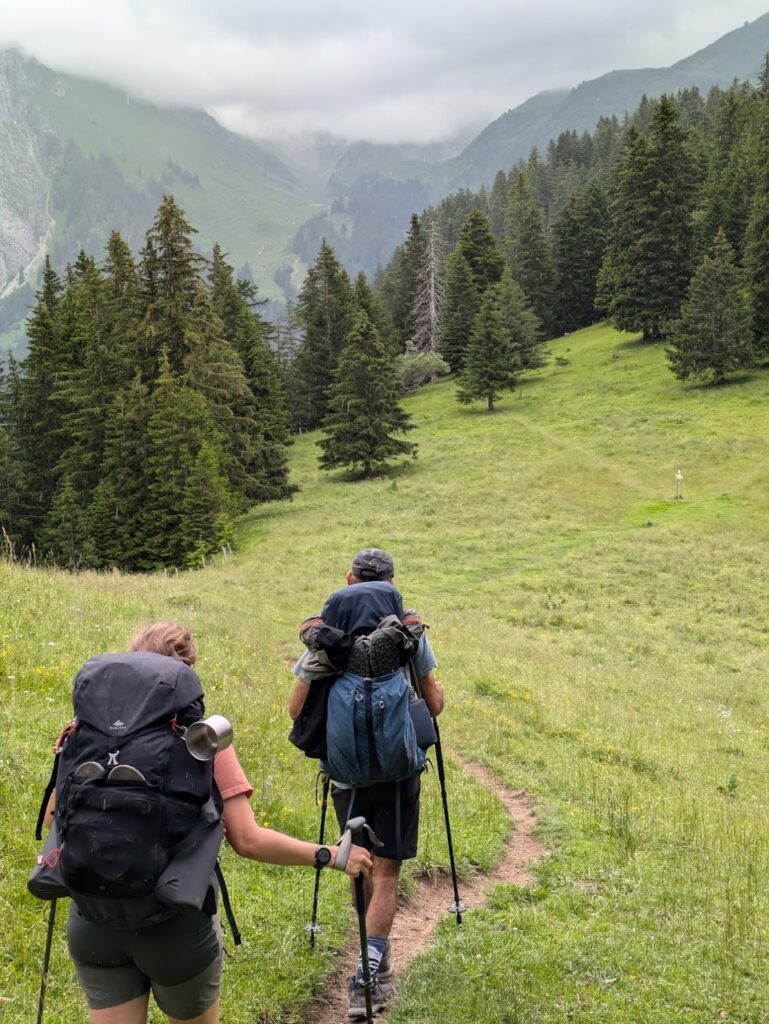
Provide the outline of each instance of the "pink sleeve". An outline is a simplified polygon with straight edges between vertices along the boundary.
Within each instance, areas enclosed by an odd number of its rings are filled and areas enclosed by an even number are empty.
[[[242,794],[250,797],[253,792],[253,788],[250,784],[238,760],[234,747],[230,746],[215,756],[214,763],[214,778],[223,800]]]

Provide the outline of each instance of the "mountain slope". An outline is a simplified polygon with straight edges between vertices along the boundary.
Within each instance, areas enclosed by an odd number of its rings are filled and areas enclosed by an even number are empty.
[[[118,228],[136,249],[164,192],[173,192],[200,233],[198,243],[205,252],[218,239],[237,267],[247,261],[266,294],[277,292],[272,275],[291,259],[285,248],[294,228],[310,214],[314,188],[311,179],[267,147],[229,132],[202,111],[164,110],[130,98],[107,85],[56,73],[11,51],[0,54],[0,233],[0,293],[11,291],[33,277],[41,255],[48,246],[58,266],[73,258],[81,247],[101,253],[110,229]]]
[[[667,68],[652,68],[614,71],[580,85],[572,90],[540,93],[503,115],[484,129],[455,160],[444,166],[437,183],[439,187],[479,187],[482,182],[489,184],[500,167],[506,169],[519,159],[527,156],[534,145],[542,149],[562,132],[592,130],[601,116],[622,116],[636,108],[644,94],[650,98],[696,86],[704,93],[713,85],[727,86],[735,79],[743,80],[757,73],[769,48],[769,13],[729,33],[707,47]]]

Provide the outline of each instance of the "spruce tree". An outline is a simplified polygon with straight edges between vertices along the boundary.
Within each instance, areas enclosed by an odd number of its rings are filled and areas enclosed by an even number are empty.
[[[150,568],[154,564],[147,556],[147,537],[153,528],[152,513],[148,500],[149,476],[148,460],[149,440],[147,429],[150,413],[150,400],[147,388],[138,372],[129,386],[116,394],[106,422],[105,454],[101,469],[101,478],[94,493],[89,511],[93,541],[100,565],[135,570]]]
[[[680,379],[712,380],[715,384],[722,384],[727,373],[750,366],[753,358],[749,308],[742,294],[739,270],[735,263],[734,252],[721,229],[715,239],[711,250],[693,276],[679,318],[671,324],[668,333],[670,344],[667,354],[673,373]]]
[[[608,209],[605,193],[597,181],[593,181],[574,193],[556,219],[553,229],[555,258],[556,294],[555,312],[559,332],[570,332],[590,325],[596,317],[595,306],[597,279],[606,249],[608,229]]]
[[[480,296],[469,265],[459,245],[457,245],[447,261],[446,275],[442,302],[439,311],[439,353],[454,373],[460,371],[463,365],[465,353],[472,332],[474,319],[479,305]]]
[[[185,563],[191,567],[198,567],[211,555],[230,543],[233,537],[233,507],[232,496],[221,463],[221,450],[214,444],[204,441],[201,445],[186,481],[181,506],[180,532],[183,537],[186,550]]]
[[[349,467],[367,477],[389,460],[400,455],[414,455],[417,449],[415,445],[394,436],[411,430],[410,418],[401,408],[398,401],[398,387],[393,360],[386,351],[374,326],[364,311],[360,311],[339,358],[335,379],[329,393],[329,411],[323,422],[324,437],[318,443],[323,452],[318,461],[323,469]]]
[[[165,351],[171,371],[177,375],[184,372],[198,336],[194,321],[196,299],[199,293],[199,276],[203,259],[193,248],[192,237],[196,232],[172,197],[167,195],[163,198],[152,227],[148,232],[141,262],[141,277],[144,296],[145,310],[140,332],[143,377],[146,382],[155,382],[159,372],[159,356],[161,349]]]
[[[500,303],[500,286],[492,286],[485,293],[475,320],[469,346],[466,351],[464,366],[459,378],[460,387],[456,395],[460,403],[469,404],[477,400],[486,400],[488,411],[494,411],[495,403],[504,391],[514,389],[516,382],[516,358],[511,346]]]
[[[611,208],[612,222],[609,242],[599,285],[601,301],[618,327],[623,330],[642,331],[647,340],[660,339],[665,327],[678,312],[689,280],[693,247],[693,207],[696,195],[696,179],[684,131],[678,126],[675,105],[663,95],[651,117],[648,139],[632,128],[627,132],[627,146]]]
[[[65,475],[61,478],[48,513],[41,529],[39,545],[45,557],[52,560],[58,565],[70,568],[86,568],[96,564],[96,555],[90,530],[89,518],[71,478]]]
[[[199,393],[179,384],[171,372],[168,360],[163,353],[160,367],[161,371],[151,397],[152,411],[147,424],[148,446],[148,485],[146,549],[147,567],[186,564],[187,556],[199,539],[185,537],[182,527],[184,517],[183,504],[186,487],[202,445],[207,442],[221,451],[221,439],[204,398]]]
[[[769,97],[764,97],[758,145],[757,179],[751,207],[750,219],[747,232],[744,262],[751,303],[753,337],[757,356],[763,360],[769,357]]]
[[[22,368],[22,386],[19,415],[19,446],[24,464],[23,473],[24,483],[23,506],[20,525],[25,543],[34,541],[50,506],[57,484],[56,469],[65,445],[61,424],[61,408],[53,399],[61,377],[70,367],[71,355],[62,336],[61,317],[62,285],[47,256],[44,265],[41,286],[27,324],[27,339],[28,353]]]
[[[497,288],[497,298],[513,358],[513,364],[517,371],[532,370],[544,365],[542,334],[540,322],[522,288],[512,277],[507,267]]]
[[[481,296],[491,284],[495,284],[500,280],[505,264],[504,257],[499,244],[492,231],[487,217],[478,209],[472,209],[459,234],[457,246],[467,262],[477,292]]]
[[[293,365],[293,385],[295,390],[289,397],[296,427],[310,430],[320,424],[328,408],[328,390],[333,380],[339,355],[353,324],[355,307],[352,287],[348,275],[337,259],[332,248],[324,240],[314,264],[308,271],[297,301],[297,313],[303,326],[304,336]]]
[[[535,202],[527,182],[523,175],[519,174],[510,191],[506,213],[506,241],[510,268],[513,278],[523,289],[548,334],[552,334],[555,328],[554,303],[554,275],[550,250],[545,234],[542,216]]]

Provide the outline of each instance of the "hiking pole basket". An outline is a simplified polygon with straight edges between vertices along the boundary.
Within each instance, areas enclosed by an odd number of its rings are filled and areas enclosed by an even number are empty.
[[[38,1007],[37,1024],[42,1024],[47,984],[47,976],[49,967],[56,910],[57,900],[53,899],[50,907],[44,956]]]
[[[315,935],[322,930],[322,925],[317,924],[317,914],[320,879],[322,867],[316,865],[312,909],[311,923],[305,926],[305,930],[309,932],[309,941],[312,949],[315,944]],[[322,847],[324,840],[325,826],[328,802],[328,796],[330,785],[330,778],[328,774],[323,773],[321,812],[318,845]],[[316,803],[317,801],[317,787],[316,789]]]

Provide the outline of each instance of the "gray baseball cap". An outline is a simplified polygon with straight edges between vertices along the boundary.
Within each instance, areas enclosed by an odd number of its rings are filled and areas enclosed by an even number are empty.
[[[394,565],[392,557],[380,548],[368,548],[360,551],[355,557],[352,564],[352,575],[357,579],[363,581],[381,581],[391,579],[394,575]]]

